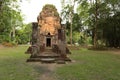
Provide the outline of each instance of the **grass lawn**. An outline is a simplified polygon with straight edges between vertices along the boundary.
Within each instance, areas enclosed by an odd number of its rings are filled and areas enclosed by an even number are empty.
[[[56,64],[61,66],[58,67],[56,69],[55,67],[54,76],[57,76],[58,80],[120,80],[120,55],[118,54],[113,54],[117,52],[115,51],[94,51],[85,49],[81,49],[79,50],[72,50],[72,54],[70,55],[69,55],[73,62],[65,64],[61,65],[62,64]],[[28,46],[17,46],[19,47],[7,48],[3,48],[5,47],[0,48],[0,80],[39,80],[40,76],[43,72],[41,72],[45,70],[42,70],[38,64],[39,63],[26,63],[26,59],[29,58],[29,55],[23,53],[27,50]]]
[[[18,46],[20,47],[6,48],[0,48],[0,80],[36,80],[36,78],[38,75],[34,69],[34,65],[33,65],[30,63],[26,63],[26,59],[30,56],[23,53],[26,51],[27,47],[28,46]]]
[[[113,54],[117,52],[115,51],[116,52],[112,51],[93,51],[85,49],[80,49],[82,50],[72,50],[72,55],[70,55],[70,56],[73,61],[73,62],[63,66],[63,67],[58,68],[56,72],[57,75],[59,75],[59,79],[62,80],[120,80],[120,55],[118,54]],[[119,53],[120,51],[118,52],[116,53]]]

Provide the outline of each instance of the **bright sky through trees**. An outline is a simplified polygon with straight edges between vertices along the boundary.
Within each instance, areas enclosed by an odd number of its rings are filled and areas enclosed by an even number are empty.
[[[23,0],[21,4],[21,8],[22,12],[25,16],[25,18],[24,22],[27,23],[32,22],[36,22],[37,21],[37,17],[41,11],[43,6],[46,4],[51,4],[55,5],[59,13],[60,13],[61,9],[61,4],[60,0],[31,0],[29,1]]]

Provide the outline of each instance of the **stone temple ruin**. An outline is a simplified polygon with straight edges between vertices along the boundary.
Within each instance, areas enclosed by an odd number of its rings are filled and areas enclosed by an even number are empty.
[[[66,61],[70,61],[70,60],[67,56],[70,52],[66,45],[65,30],[65,26],[61,24],[61,19],[57,11],[57,10],[54,5],[49,4],[45,5],[42,9],[42,10],[37,18],[37,21],[39,22],[33,22],[32,25],[32,32],[31,45],[26,52],[26,53],[31,54],[30,58],[26,60],[29,62],[33,61],[48,62],[65,63]]]

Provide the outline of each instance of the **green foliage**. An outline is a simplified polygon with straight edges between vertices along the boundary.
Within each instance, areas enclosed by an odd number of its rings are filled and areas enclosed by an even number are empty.
[[[79,4],[77,8],[77,12],[81,18],[84,22],[85,25],[85,22],[87,19],[89,15],[88,10],[89,12],[90,4],[86,1],[88,0],[84,1],[83,1],[80,3]]]
[[[99,24],[100,27],[98,28],[102,30],[101,32],[102,34],[101,33],[102,39],[103,41],[103,39],[106,40],[106,45],[110,47],[119,47],[120,45],[120,40],[119,42],[120,34],[119,36],[120,32],[120,12],[118,12],[112,16],[105,19],[104,19],[103,23],[102,20]]]
[[[1,36],[0,42],[15,42],[15,38],[16,30],[17,27],[21,27],[23,23],[22,24],[23,19],[21,14],[20,11],[18,4],[18,1],[20,0],[3,0],[5,1],[1,1],[0,4],[0,38]]]
[[[97,10],[96,9],[96,4],[95,2],[97,1],[91,0],[92,1],[84,0],[80,0],[80,1],[78,0],[79,6],[78,4],[77,12],[81,18],[83,29],[85,29],[84,32],[87,36],[92,38],[92,42],[94,41],[93,38],[94,40],[94,35],[97,34],[97,43],[98,45],[114,47],[118,47],[120,46],[120,42],[118,41],[119,33],[120,35],[119,30],[120,32],[119,27],[119,15],[120,9],[119,4],[120,6],[120,0],[113,0],[115,1],[111,0],[99,0],[97,4]],[[95,25],[97,29],[97,30],[96,34],[95,32]],[[116,16],[117,14],[117,19],[113,16]],[[96,16],[97,18],[97,24],[96,21]],[[97,11],[97,15],[96,12],[96,10]]]
[[[74,40],[73,41],[74,43],[78,43],[78,42],[80,39],[80,33],[78,32],[73,32],[73,36],[74,34],[73,38]]]
[[[76,12],[73,16],[73,20],[72,27],[73,32],[79,32],[83,30],[82,25],[81,18]],[[73,35],[74,37],[74,34]]]
[[[71,46],[73,43],[73,30],[72,32],[73,28],[72,30],[73,26],[73,21],[74,13],[74,9],[76,1],[77,0],[69,0],[67,4],[63,3],[66,1],[64,0],[61,1],[62,5],[62,9],[63,7],[61,14],[61,16],[63,20],[63,23],[65,21],[67,25],[67,21],[70,25],[69,28],[70,26],[70,31],[68,30],[70,34],[70,38],[69,38]]]
[[[30,23],[28,24],[24,24],[22,29],[21,29],[17,31],[16,32],[16,42],[19,44],[25,44],[30,43],[32,31],[32,24]]]

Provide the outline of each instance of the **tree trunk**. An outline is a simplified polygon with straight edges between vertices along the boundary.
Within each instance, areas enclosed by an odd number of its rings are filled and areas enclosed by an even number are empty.
[[[73,19],[74,13],[75,1],[77,0],[73,0],[73,5],[70,7],[72,7],[70,17],[70,44],[72,45],[73,44],[72,37],[73,39],[72,35],[73,31],[72,32],[72,27],[73,21],[72,23]],[[72,4],[72,3],[71,2],[71,4]]]
[[[96,5],[95,10],[95,20],[94,33],[94,46],[96,49],[97,45],[97,30],[98,18],[97,19],[98,13],[98,5],[97,0],[96,0],[95,5]]]
[[[72,39],[72,22],[71,20],[70,29],[70,44],[72,45],[73,44]]]
[[[11,41],[12,29],[9,34],[9,42],[11,42]]]
[[[13,33],[12,38],[13,36],[13,41],[15,41],[15,27],[12,27],[12,31]]]

